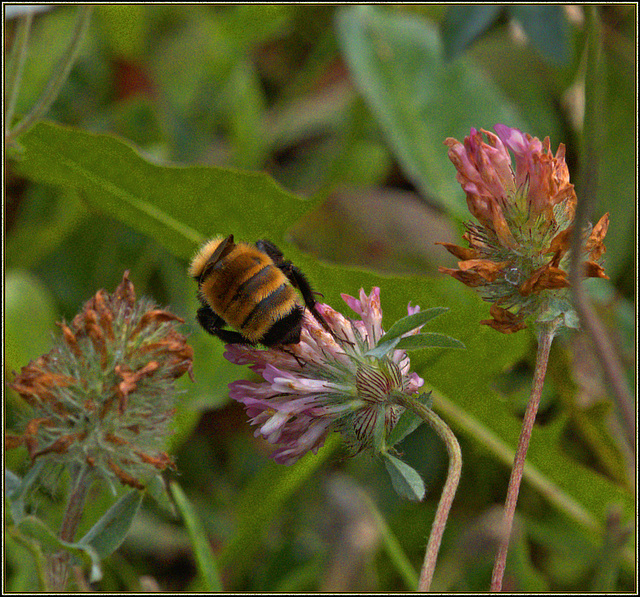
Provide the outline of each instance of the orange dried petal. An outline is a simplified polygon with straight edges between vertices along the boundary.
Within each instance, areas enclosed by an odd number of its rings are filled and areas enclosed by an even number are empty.
[[[505,334],[514,333],[527,327],[522,318],[519,314],[515,314],[493,303],[490,308],[490,313],[494,319],[488,320],[484,320],[479,323],[487,325]]]
[[[520,296],[529,296],[530,294],[539,292],[546,289],[556,289],[569,287],[570,285],[565,271],[550,264],[547,264],[534,271],[528,279],[520,286],[519,290]]]
[[[464,272],[472,272],[477,274],[488,282],[493,282],[503,271],[506,266],[508,266],[508,262],[496,262],[484,259],[473,259],[471,260],[463,261],[458,264],[460,270]]]
[[[127,473],[121,468],[111,460],[107,460],[107,465],[111,470],[118,478],[122,484],[127,485],[140,490],[144,489],[144,485],[137,479],[131,475]]]
[[[590,261],[597,261],[607,251],[603,241],[608,230],[609,222],[609,213],[604,214],[593,228],[590,235],[585,244],[585,250],[589,255]]]
[[[558,233],[551,241],[548,248],[543,253],[559,253],[562,255],[566,253],[569,250],[571,241],[571,235],[573,230],[573,226],[572,226]]]
[[[605,274],[604,269],[601,265],[592,261],[588,261],[584,263],[584,277],[593,277],[598,278],[609,279],[609,277]]]
[[[468,272],[442,267],[438,267],[439,272],[449,275],[461,282],[470,287],[476,287],[486,285],[487,281],[479,275],[474,272]]]
[[[463,261],[478,258],[479,254],[475,249],[471,248],[466,248],[455,245],[451,243],[445,242],[439,242],[434,244],[443,246],[446,250],[457,258]]]

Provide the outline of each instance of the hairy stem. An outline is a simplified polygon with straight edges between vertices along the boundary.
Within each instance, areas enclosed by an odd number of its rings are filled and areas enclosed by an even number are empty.
[[[462,466],[462,458],[459,443],[449,426],[429,408],[408,396],[400,396],[397,401],[401,405],[412,410],[430,425],[446,445],[449,458],[449,464],[447,477],[437,509],[427,546],[419,581],[418,590],[422,592],[428,592],[430,587],[434,572],[440,546],[451,506],[453,502],[460,478]]]
[[[532,390],[525,414],[509,482],[505,505],[501,541],[494,565],[491,584],[491,591],[496,592],[501,591],[514,516],[527,453],[542,393],[551,345],[556,331],[562,320],[562,316],[552,321],[540,325],[540,330]]]
[[[79,526],[83,513],[87,495],[92,482],[92,477],[86,468],[81,470],[74,481],[73,490],[69,497],[59,532],[59,538],[66,542],[72,542]],[[65,552],[57,552],[49,556],[48,563],[48,589],[54,592],[65,591],[69,570],[69,554]]]

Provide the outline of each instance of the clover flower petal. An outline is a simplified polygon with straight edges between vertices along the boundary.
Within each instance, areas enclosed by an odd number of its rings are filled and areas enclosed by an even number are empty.
[[[361,319],[349,319],[326,304],[317,303],[316,308],[328,325],[330,332],[323,327],[309,311],[305,311],[300,343],[280,348],[262,349],[247,345],[230,345],[226,347],[225,357],[233,363],[249,365],[262,378],[259,382],[237,381],[230,384],[230,397],[243,404],[252,424],[256,426],[255,434],[278,446],[272,456],[278,463],[291,464],[308,452],[317,452],[331,431],[342,433],[352,454],[371,447],[378,417],[384,416],[385,429],[391,431],[403,410],[391,398],[395,391],[415,393],[425,382],[415,373],[410,373],[410,361],[405,351],[397,350],[381,359],[364,354],[383,336],[380,288],[374,288],[368,296],[362,289],[357,299],[343,294],[344,301]],[[420,307],[408,305],[409,314],[417,312]]]

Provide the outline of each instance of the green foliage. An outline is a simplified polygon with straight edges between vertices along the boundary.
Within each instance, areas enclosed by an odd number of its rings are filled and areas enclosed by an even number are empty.
[[[445,63],[437,30],[428,23],[399,14],[391,14],[372,5],[344,8],[338,17],[338,30],[342,47],[352,75],[370,105],[410,180],[427,196],[458,217],[466,217],[466,207],[454,176],[442,176],[453,171],[442,142],[448,137],[463,138],[472,127],[487,128],[498,122],[527,130],[526,121],[494,84],[470,61],[462,59],[453,63]]]
[[[566,16],[563,11],[561,6],[531,6],[522,5],[509,7],[509,12],[522,27],[530,42],[544,57],[560,66],[566,64],[570,56],[569,36],[570,32]]]
[[[413,468],[397,458],[388,453],[384,453],[384,463],[391,477],[393,485],[400,496],[413,501],[421,501],[424,497],[426,489],[424,482],[418,473]]]
[[[536,6],[516,5],[512,6],[486,5],[462,5],[451,7],[447,12],[443,21],[442,32],[447,58],[452,59],[467,50],[472,43],[489,29],[503,13],[520,25],[532,44],[541,55],[560,66],[564,66],[570,57],[570,31],[566,17],[560,6]]]
[[[218,572],[215,558],[208,543],[206,532],[202,526],[188,499],[178,484],[172,483],[171,488],[171,492],[187,528],[189,533],[194,550],[196,562],[206,591],[221,591],[223,587]]]
[[[445,55],[449,59],[453,59],[463,52],[494,23],[503,9],[500,5],[463,5],[451,6],[447,11],[442,23],[442,36]]]
[[[445,590],[487,590],[487,580],[466,547],[469,531],[491,505],[502,501],[521,422],[512,407],[514,394],[496,378],[527,374],[532,338],[527,330],[507,337],[477,323],[488,316],[488,305],[453,279],[425,274],[425,263],[451,265],[443,248],[407,243],[412,235],[428,238],[435,225],[424,204],[436,204],[451,230],[451,241],[470,217],[443,142],[501,122],[566,146],[572,181],[578,183],[591,164],[581,154],[584,131],[578,99],[582,88],[585,34],[580,25],[568,21],[559,7],[501,7],[527,33],[529,44],[515,44],[494,7],[270,6],[146,6],[142,7],[97,7],[75,66],[47,116],[20,137],[7,169],[5,310],[6,374],[47,351],[61,313],[69,321],[98,287],[111,292],[128,268],[139,294],[149,294],[183,317],[195,354],[195,383],[182,379],[170,451],[176,454],[190,537],[164,511],[157,516],[178,535],[174,552],[125,538],[138,506],[135,491],[109,511],[99,499],[86,506],[93,526],[72,552],[90,567],[125,539],[124,566],[109,566],[115,590],[138,590],[131,578],[153,575],[164,591],[186,590],[192,578],[163,574],[191,546],[201,571],[212,542],[226,590],[268,591],[291,585],[316,590],[333,549],[317,512],[326,512],[325,480],[337,469],[350,475],[370,493],[384,519],[375,590],[407,590],[407,560],[418,569],[446,463],[430,443],[429,431],[409,418],[390,440],[408,464],[385,458],[393,483],[420,500],[419,478],[427,479],[430,489],[423,503],[399,503],[378,460],[336,458],[336,439],[290,468],[265,462],[266,446],[251,438],[243,411],[228,403],[227,383],[252,374],[225,361],[223,344],[195,328],[196,286],[186,275],[187,260],[205,238],[230,233],[243,240],[271,239],[305,272],[326,303],[349,316],[340,296],[379,286],[389,349],[413,342],[426,350],[411,350],[412,369],[425,379],[424,396],[462,439],[464,482],[448,523],[441,561],[456,572],[437,580]],[[609,504],[621,504],[623,521],[632,518],[635,506],[619,438],[610,430],[610,409],[581,405],[576,364],[564,356],[553,375],[548,419],[534,430],[519,508],[526,520],[513,557],[516,590],[588,591],[594,569],[601,587],[617,591],[633,589],[632,537],[616,544],[616,561],[608,568],[602,558]],[[605,267],[613,282],[601,302],[633,369],[633,319],[622,334],[620,322],[633,311],[635,222],[630,216],[635,194],[634,7],[598,7],[609,27],[603,29],[603,105],[598,150],[597,214],[611,212]],[[7,548],[9,588],[33,590],[33,573],[45,547],[63,550],[47,514],[58,495],[43,497],[28,483],[33,472],[7,478],[13,522]],[[35,17],[15,112],[16,122],[34,105],[68,43],[75,12],[63,6]],[[351,210],[391,224],[378,234],[362,218],[355,225],[332,201],[336,188],[353,187]],[[407,203],[386,192],[391,185],[419,190]],[[22,417],[23,404],[8,391],[9,422]],[[385,274],[343,264],[373,260]],[[428,331],[400,340],[402,334],[429,319]],[[421,306],[420,321],[407,314],[407,303]],[[322,240],[339,229],[342,245]],[[400,267],[397,247],[413,269]],[[43,520],[33,520],[34,499]],[[568,351],[572,344],[557,342],[557,350]],[[270,574],[256,572],[257,560]],[[466,350],[446,350],[461,342]]]
[[[25,270],[16,269],[7,271],[4,282],[5,302],[4,306],[5,338],[5,355],[7,370],[18,370],[30,360],[36,358],[49,350],[50,339],[49,335],[55,328],[56,309],[53,297],[50,292],[35,275]]]

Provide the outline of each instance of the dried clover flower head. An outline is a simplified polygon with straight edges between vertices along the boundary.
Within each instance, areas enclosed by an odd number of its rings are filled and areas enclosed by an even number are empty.
[[[577,200],[565,161],[565,147],[561,143],[554,157],[548,137],[542,142],[516,129],[496,124],[496,133],[473,129],[463,144],[449,137],[445,142],[449,149],[449,156],[457,170],[457,179],[466,193],[469,210],[479,223],[467,223],[464,238],[468,243],[468,248],[439,242],[459,260],[458,269],[438,268],[443,272],[476,289],[484,300],[493,303],[490,310],[493,319],[480,322],[504,333],[512,333],[526,327],[525,320],[532,317],[538,319],[565,314],[565,325],[575,325],[575,318],[569,301],[568,288],[569,249],[575,210]],[[607,278],[600,263],[605,250],[603,242],[610,218],[605,214],[595,226],[583,232],[584,276]],[[509,151],[516,157],[514,169]]]
[[[141,489],[152,475],[173,464],[168,454],[160,450],[169,432],[169,425],[173,412],[174,380],[191,370],[193,351],[174,325],[184,321],[167,311],[161,310],[144,298],[136,301],[133,286],[126,271],[122,281],[112,296],[100,289],[69,325],[61,322],[62,337],[50,352],[25,366],[10,385],[33,409],[33,416],[22,435],[8,437],[7,446],[25,445],[33,461],[44,458],[55,464],[88,468],[104,478]]]
[[[279,464],[292,464],[309,451],[317,452],[331,431],[340,431],[353,454],[372,446],[375,429],[381,424],[387,433],[394,427],[404,408],[395,403],[394,393],[414,394],[425,382],[415,373],[410,373],[409,358],[404,350],[393,350],[380,359],[366,354],[383,335],[379,288],[374,288],[368,297],[361,289],[359,300],[342,294],[344,300],[362,319],[350,320],[324,303],[315,306],[330,328],[331,334],[305,309],[300,343],[286,346],[286,351],[275,349],[262,350],[248,345],[234,344],[226,346],[225,358],[236,364],[250,364],[252,370],[262,377],[262,381],[256,382],[242,380],[230,383],[230,397],[244,404],[252,423],[258,427],[256,434],[279,446],[272,456]],[[417,312],[420,308],[408,306],[409,315]]]

